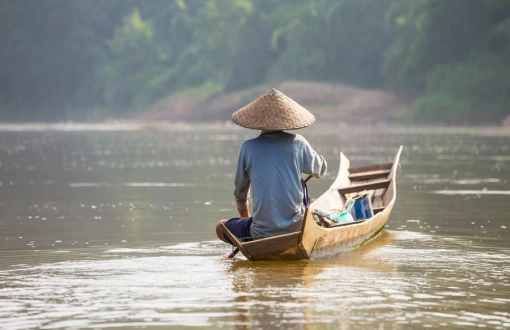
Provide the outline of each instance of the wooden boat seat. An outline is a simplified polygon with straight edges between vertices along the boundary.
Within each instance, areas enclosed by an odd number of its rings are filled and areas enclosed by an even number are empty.
[[[373,210],[373,214],[376,215],[376,214],[381,212],[386,208],[384,207],[373,207],[372,210]]]
[[[384,170],[390,170],[393,164],[394,163],[388,163],[384,164],[380,164],[367,166],[361,167],[349,168],[348,171],[351,175],[352,174],[375,171]]]
[[[369,171],[349,174],[348,178],[352,181],[365,180],[380,178],[385,178],[389,175],[390,171],[390,169],[383,169],[381,170]]]
[[[392,181],[390,180],[385,180],[381,181],[373,182],[362,184],[349,186],[349,187],[342,188],[338,189],[338,192],[343,195],[359,192],[362,192],[366,190],[386,189],[390,183]]]

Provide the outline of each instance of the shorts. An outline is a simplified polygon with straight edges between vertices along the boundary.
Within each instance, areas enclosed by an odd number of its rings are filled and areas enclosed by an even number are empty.
[[[252,216],[247,218],[233,218],[228,220],[224,224],[229,231],[242,242],[251,241],[252,239],[250,231],[251,225],[253,221]],[[234,245],[224,232],[223,234],[224,238],[233,245]]]

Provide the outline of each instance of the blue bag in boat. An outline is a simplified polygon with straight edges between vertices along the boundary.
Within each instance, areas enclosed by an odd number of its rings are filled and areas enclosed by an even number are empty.
[[[370,199],[370,197],[368,194],[358,195],[352,198],[355,201],[354,206],[354,216],[356,220],[364,220],[373,217],[373,211]]]

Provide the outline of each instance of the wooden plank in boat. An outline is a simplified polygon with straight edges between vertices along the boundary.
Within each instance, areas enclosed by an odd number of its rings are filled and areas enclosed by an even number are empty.
[[[349,168],[348,170],[350,174],[365,172],[382,170],[387,169],[391,169],[393,163],[386,163],[388,164],[383,164],[373,165],[362,167]]]
[[[262,255],[273,254],[277,251],[285,251],[292,248],[297,246],[300,232],[296,232],[294,233],[287,234],[266,238],[242,243],[243,246],[250,255],[252,255],[256,260],[258,255]]]
[[[376,215],[378,213],[382,212],[385,208],[386,207],[373,207],[373,214]]]
[[[353,173],[348,176],[351,181],[356,180],[363,180],[387,177],[390,172],[390,169],[382,169],[384,170],[369,171],[365,172]]]
[[[372,190],[384,188],[387,188],[391,180],[383,180],[385,181],[380,181],[367,183],[365,184],[355,185],[343,188],[338,189],[339,193],[344,195],[356,192],[361,192],[365,190]]]

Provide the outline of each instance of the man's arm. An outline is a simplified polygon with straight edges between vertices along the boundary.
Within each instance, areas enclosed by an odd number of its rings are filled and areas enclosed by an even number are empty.
[[[244,203],[236,202],[237,206],[237,210],[238,210],[240,217],[250,217],[250,215],[248,205],[248,201],[247,201]]]
[[[304,161],[303,168],[303,173],[311,175],[316,178],[320,178],[326,174],[327,170],[327,163],[323,156],[317,154],[306,140],[304,142],[303,163]]]
[[[237,209],[241,217],[249,217],[248,198],[248,194],[250,187],[250,180],[246,171],[246,165],[243,150],[243,144],[241,147],[239,154],[237,166],[236,173],[234,181],[234,194],[237,206]]]

